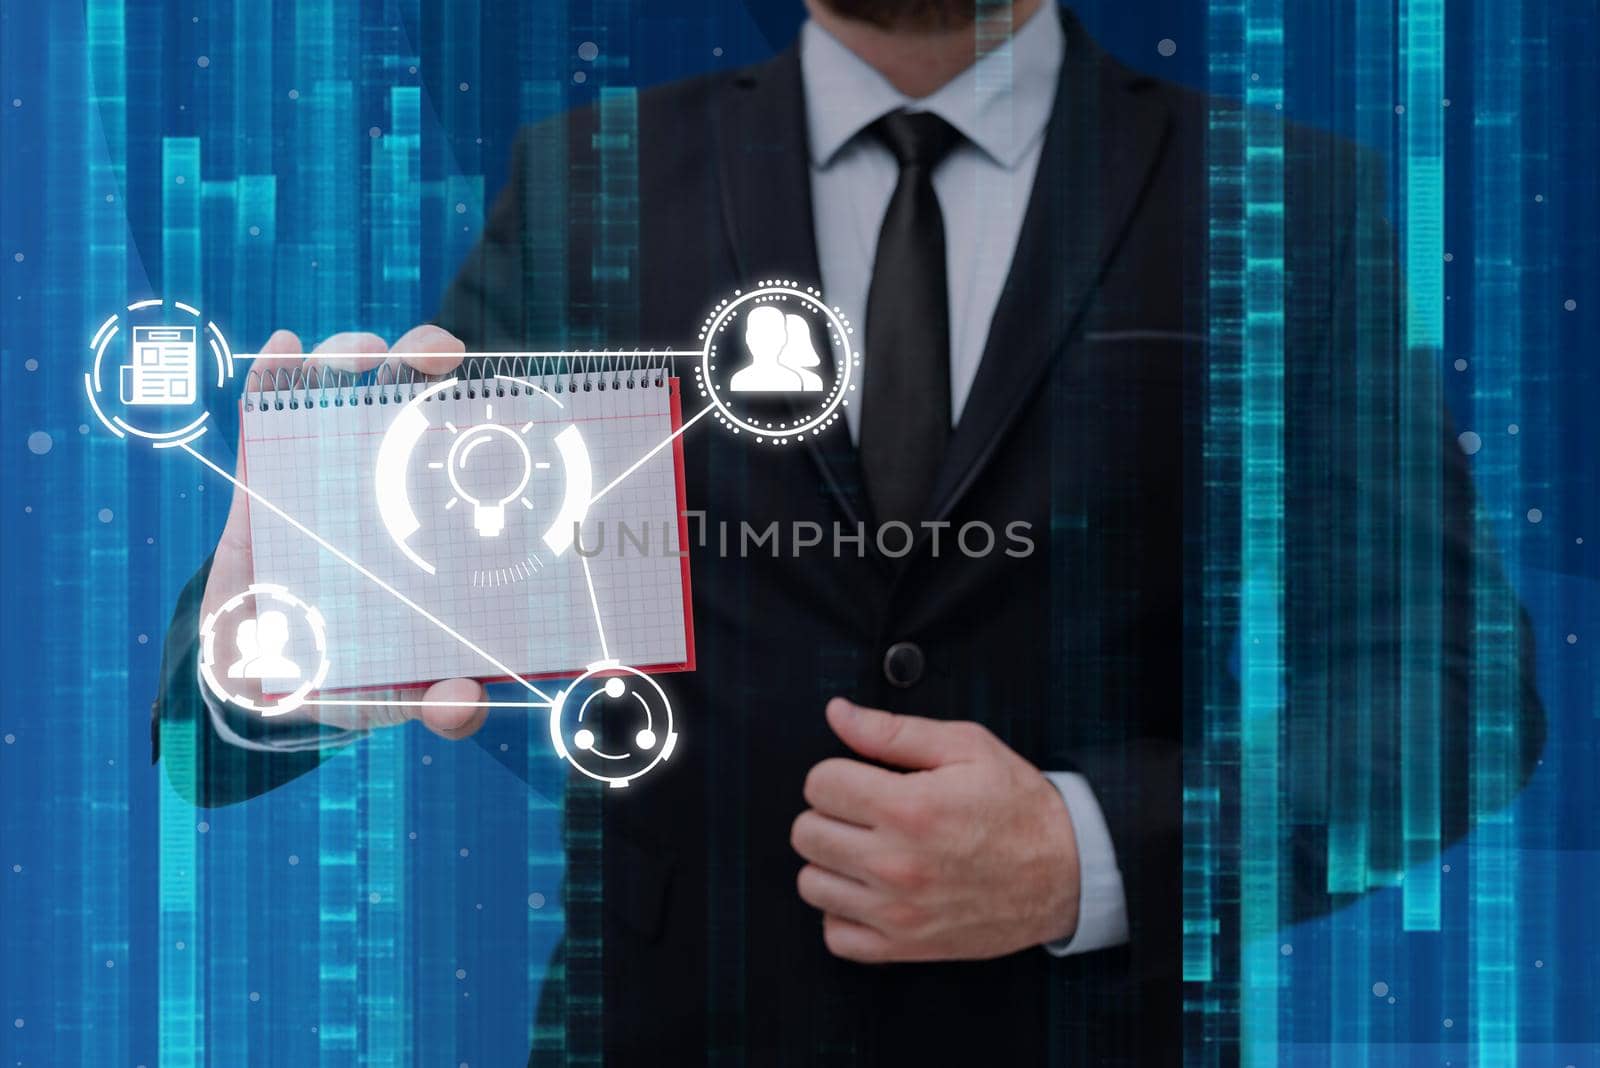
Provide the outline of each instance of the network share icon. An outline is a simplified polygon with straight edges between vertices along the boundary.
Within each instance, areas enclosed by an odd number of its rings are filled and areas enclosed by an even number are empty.
[[[555,698],[550,711],[551,741],[557,753],[583,775],[617,788],[625,787],[670,757],[677,743],[670,704],[660,685],[649,675],[611,659],[594,663]]]

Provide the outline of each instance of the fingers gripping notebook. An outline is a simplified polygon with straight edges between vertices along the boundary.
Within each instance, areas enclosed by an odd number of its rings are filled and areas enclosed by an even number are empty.
[[[663,366],[596,358],[478,357],[439,380],[405,377],[366,383],[314,370],[251,375],[242,403],[242,466],[247,486],[354,561],[353,567],[265,506],[249,509],[256,583],[282,586],[318,610],[327,627],[325,692],[415,686],[450,677],[566,677],[600,660],[614,660],[649,672],[693,669],[693,644],[677,380]]]

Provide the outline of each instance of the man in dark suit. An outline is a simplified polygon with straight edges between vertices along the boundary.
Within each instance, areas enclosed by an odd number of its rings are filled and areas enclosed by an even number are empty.
[[[864,324],[861,402],[808,445],[762,449],[708,424],[685,440],[690,506],[715,521],[867,532],[819,554],[724,556],[713,539],[691,546],[698,671],[660,679],[687,726],[672,763],[622,791],[578,792],[574,818],[598,819],[601,909],[571,908],[563,984],[548,984],[533,1059],[601,1053],[612,1063],[732,1060],[864,1063],[1177,1063],[1180,1045],[1181,792],[1200,707],[1225,692],[1233,631],[1207,628],[1210,570],[1239,528],[1239,490],[1207,469],[1208,412],[1225,405],[1228,309],[1214,307],[1207,163],[1215,102],[1126,69],[1099,50],[1072,15],[1023,0],[975,34],[971,6],[890,0],[815,0],[801,42],[766,64],[639,93],[636,111],[600,105],[524,131],[508,184],[437,318],[389,350],[427,373],[454,366],[453,352],[692,337],[711,300],[768,277],[815,284]],[[1329,907],[1326,780],[1359,764],[1376,799],[1399,790],[1398,698],[1422,676],[1438,692],[1442,841],[1463,835],[1473,605],[1507,596],[1473,543],[1471,482],[1437,407],[1405,400],[1389,241],[1367,198],[1371,165],[1346,144],[1284,126],[1283,409],[1285,720],[1322,775],[1284,773],[1289,866],[1275,910],[1285,922]],[[237,801],[311,769],[319,760],[208,704],[194,676],[196,616],[249,582],[248,529],[237,506],[215,556],[184,593],[168,641],[161,728],[198,733],[198,801]],[[1402,628],[1396,557],[1404,544],[1438,564],[1436,657],[1423,665],[1398,655]],[[1512,719],[1517,777],[1527,775],[1543,732],[1525,666]],[[1426,501],[1397,496],[1403,444],[1420,442],[1441,490]],[[969,524],[1028,532],[1028,551],[963,552],[954,534]],[[382,340],[341,334],[319,351],[359,369],[384,358]],[[448,738],[471,735],[483,709],[427,705],[418,716]],[[427,693],[432,701],[476,700],[478,683],[448,679]],[[914,532],[904,556],[872,534],[891,521]],[[265,348],[284,367],[298,360],[298,340],[280,333]],[[1368,447],[1341,449],[1335,432],[1358,416]],[[1206,772],[1220,785],[1219,827],[1232,817],[1226,773]],[[1346,733],[1340,713],[1361,707],[1371,729]]]

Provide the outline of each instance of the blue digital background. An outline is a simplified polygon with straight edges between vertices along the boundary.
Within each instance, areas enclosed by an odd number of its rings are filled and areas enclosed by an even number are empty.
[[[271,795],[224,811],[188,811],[149,762],[149,716],[162,637],[177,591],[212,545],[227,508],[226,488],[187,458],[113,440],[94,422],[81,391],[87,340],[102,319],[132,298],[184,294],[185,270],[201,273],[204,304],[244,352],[282,325],[309,337],[338,328],[396,332],[429,314],[504,174],[517,123],[593,99],[602,86],[646,85],[763,58],[790,38],[802,17],[798,3],[668,2],[499,5],[455,0],[62,3],[0,0],[0,646],[6,683],[0,713],[0,1059],[17,1065],[207,1063],[521,1064],[545,956],[560,933],[560,769],[539,722],[498,714],[476,744],[446,744],[415,728],[389,734]],[[1493,448],[1519,449],[1520,479],[1479,488],[1517,522],[1509,568],[1533,618],[1551,735],[1540,772],[1517,806],[1517,1033],[1526,1064],[1600,1065],[1600,951],[1597,712],[1600,708],[1600,365],[1593,340],[1600,322],[1600,69],[1590,0],[1511,4],[1520,35],[1489,41],[1482,1],[1446,4],[1445,385],[1458,421]],[[1403,933],[1397,890],[1284,934],[1291,988],[1278,1029],[1281,1063],[1469,1064],[1474,1032],[1464,879],[1445,876],[1443,932]],[[395,131],[394,87],[415,87],[423,250],[413,283],[391,291],[371,282],[371,144]],[[1371,140],[1359,113],[1380,73],[1350,68],[1342,18],[1301,13],[1288,21],[1287,114]],[[1077,8],[1100,41],[1132,65],[1199,87],[1208,86],[1208,4],[1094,2]],[[343,826],[402,831],[404,876],[393,890],[358,881],[356,940],[330,947],[329,888]],[[1487,201],[1472,144],[1485,63],[1514,63],[1523,91],[1514,103],[1521,201]],[[198,138],[204,219],[231,225],[236,244],[178,256],[186,235],[165,211],[177,138]],[[1474,313],[1485,301],[1512,302],[1523,326],[1507,382],[1475,381]],[[248,256],[240,176],[276,173],[275,256],[241,282],[226,249]],[[1473,286],[1475,236],[1510,218],[1522,228],[1517,288],[1509,294]],[[194,887],[192,945],[162,940],[163,887],[178,877]],[[1512,389],[1525,410],[1516,428],[1470,426],[1474,390]],[[333,81],[349,85],[349,102],[320,125],[298,118],[289,92]],[[318,166],[352,174],[345,235],[324,233]],[[108,81],[126,88],[126,166],[110,165],[102,114]],[[353,791],[377,765],[403,769],[398,812]],[[357,1003],[338,1000],[340,966],[361,970]],[[106,242],[125,250],[125,277],[100,270]],[[94,32],[115,11],[122,35],[112,54]],[[545,776],[533,793],[504,763]],[[1461,846],[1440,859],[1458,876],[1467,862]],[[203,877],[172,868],[190,849]],[[383,909],[385,892],[405,896],[398,913]]]

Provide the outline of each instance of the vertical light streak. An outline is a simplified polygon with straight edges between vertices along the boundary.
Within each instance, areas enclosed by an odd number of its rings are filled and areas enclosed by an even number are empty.
[[[1210,74],[1214,90],[1243,102],[1243,107],[1214,106],[1208,133],[1211,206],[1210,303],[1212,350],[1206,472],[1208,506],[1222,506],[1208,517],[1207,622],[1213,633],[1238,627],[1239,673],[1237,696],[1230,694],[1224,664],[1211,664],[1206,707],[1206,760],[1213,789],[1220,785],[1235,758],[1238,793],[1238,1039],[1244,1064],[1276,1064],[1281,979],[1279,945],[1282,853],[1281,738],[1285,680],[1283,643],[1284,463],[1283,430],[1284,264],[1283,23],[1282,0],[1246,0],[1212,6]],[[1237,488],[1237,526],[1228,534],[1229,479]]]
[[[1401,105],[1405,308],[1400,386],[1399,469],[1401,503],[1418,516],[1437,516],[1442,506],[1438,414],[1441,404],[1440,362],[1444,341],[1444,6],[1443,0],[1403,0],[1400,66],[1404,95]],[[1443,572],[1436,524],[1429,522],[1402,523],[1400,574],[1402,606],[1401,663],[1401,816],[1403,883],[1403,925],[1406,930],[1437,931],[1441,924],[1441,872],[1436,860],[1441,842],[1441,701]]]
[[[1522,419],[1520,376],[1524,188],[1522,179],[1523,69],[1520,47],[1523,13],[1520,0],[1481,0],[1475,5],[1473,84],[1473,202],[1477,205],[1473,249],[1473,422],[1486,444],[1474,457],[1475,475],[1480,488],[1475,559],[1470,755],[1472,813],[1477,823],[1469,845],[1469,898],[1472,1042],[1477,1063],[1513,1066],[1517,1063],[1518,986],[1516,981],[1518,905],[1515,816],[1506,805],[1518,783],[1520,684],[1515,602],[1500,578],[1500,549],[1511,561],[1518,558],[1522,520],[1507,492],[1521,485],[1517,443],[1505,429]]]
[[[77,834],[62,834],[62,841],[78,840],[79,873],[60,900],[78,899],[75,963],[56,958],[79,977],[78,989],[56,999],[65,1039],[55,1052],[65,1061],[75,1048],[83,1063],[129,1061],[128,1002],[121,977],[130,961],[130,783],[141,754],[130,746],[124,720],[103,711],[123,706],[129,695],[131,631],[126,579],[130,564],[129,540],[87,518],[109,508],[113,524],[130,523],[127,443],[99,434],[81,444],[80,514],[95,532],[81,532],[84,548],[62,545],[51,559],[81,559],[59,594],[76,599],[83,630],[75,662],[62,666],[55,678],[81,678],[98,701],[73,709],[62,708],[52,727],[76,737],[79,763],[58,781],[63,792],[74,796]],[[88,55],[80,57],[86,110],[81,117],[87,171],[62,176],[63,184],[81,194],[69,234],[86,225],[88,253],[69,237],[56,248],[78,285],[53,311],[67,325],[82,302],[91,315],[124,306],[129,259],[124,208],[127,186],[126,14],[122,0],[94,0],[83,7]],[[56,356],[84,351],[75,337]],[[59,129],[78,128],[76,115]]]
[[[160,970],[160,1062],[178,1065],[202,1063],[205,1054],[206,1008],[204,985],[210,950],[203,941],[206,935],[203,914],[205,879],[198,845],[195,812],[189,800],[164,790],[161,805]],[[167,138],[162,147],[162,287],[174,293],[174,299],[200,300],[201,153],[198,138]],[[175,783],[193,782],[198,770],[198,724],[163,727],[162,756]],[[171,501],[191,479],[191,473],[164,469],[161,475],[162,496]],[[163,574],[182,565],[166,556],[179,550],[163,547]]]

